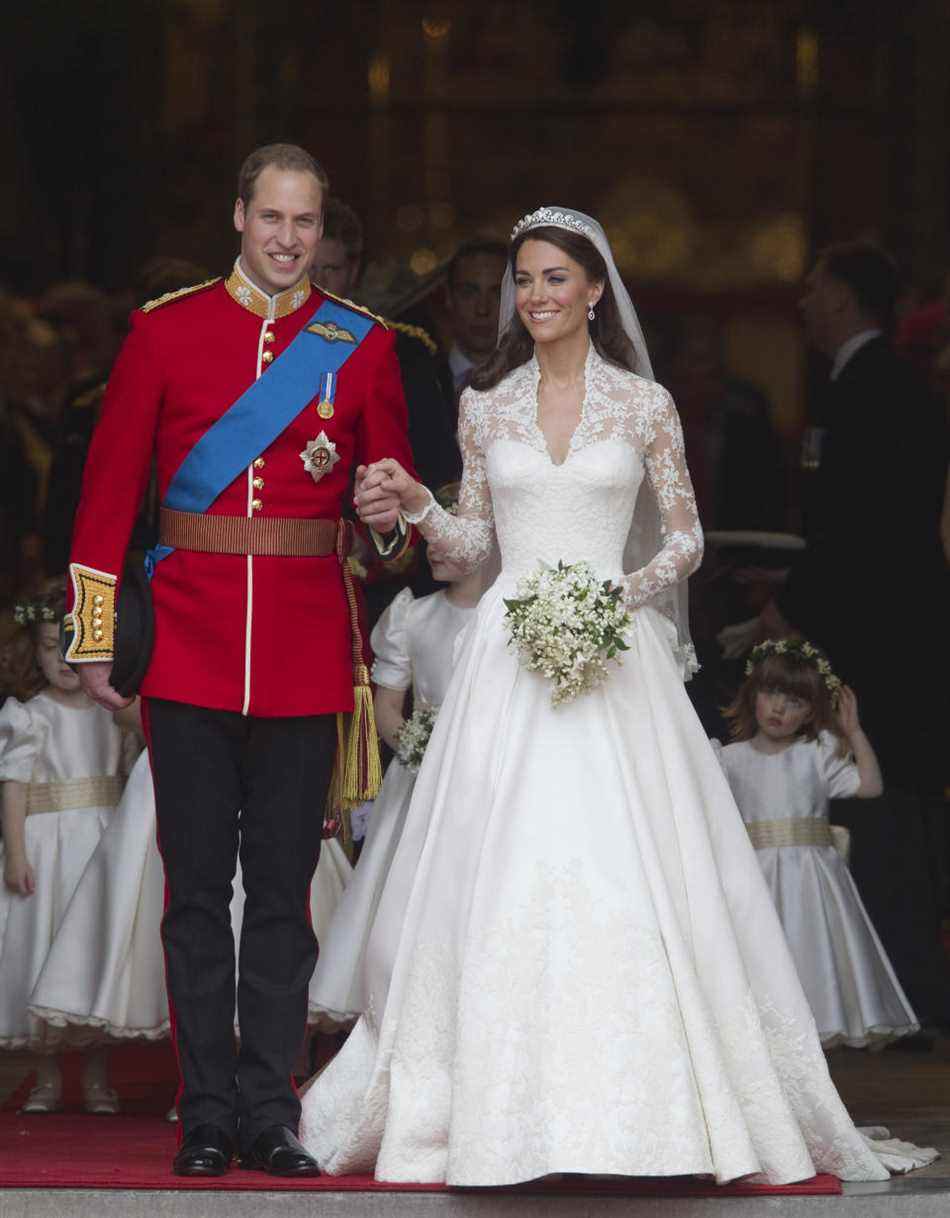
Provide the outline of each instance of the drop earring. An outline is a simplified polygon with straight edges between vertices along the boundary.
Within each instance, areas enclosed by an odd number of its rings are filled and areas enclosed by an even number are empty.
[[[595,314],[594,309],[592,303],[588,309],[587,315],[590,322],[595,320]]]

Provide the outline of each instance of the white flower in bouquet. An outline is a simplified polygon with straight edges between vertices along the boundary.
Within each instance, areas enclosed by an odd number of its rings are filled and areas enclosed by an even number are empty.
[[[420,705],[414,709],[413,713],[404,723],[397,736],[395,754],[405,767],[414,772],[419,770],[436,718],[437,708],[425,705]]]
[[[588,563],[582,562],[568,565],[560,561],[556,568],[545,565],[518,583],[518,598],[505,600],[510,643],[515,644],[524,667],[541,673],[553,682],[552,705],[558,705],[596,687],[607,677],[609,660],[620,662],[619,654],[629,648],[624,635],[632,622],[622,589],[608,581],[600,580]]]

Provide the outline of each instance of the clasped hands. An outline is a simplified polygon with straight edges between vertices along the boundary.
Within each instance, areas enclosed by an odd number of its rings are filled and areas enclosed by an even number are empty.
[[[422,510],[428,501],[428,492],[406,472],[395,459],[386,458],[366,466],[361,464],[356,471],[354,494],[354,503],[361,521],[367,526],[384,535],[392,531],[396,526],[400,512],[416,513]]]

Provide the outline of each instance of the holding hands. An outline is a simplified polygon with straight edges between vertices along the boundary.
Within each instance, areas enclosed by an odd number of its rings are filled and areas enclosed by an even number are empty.
[[[356,473],[354,503],[361,521],[381,534],[386,534],[395,527],[401,510],[413,514],[422,510],[428,502],[429,494],[421,484],[412,479],[395,459],[386,458],[366,466],[358,466]]]

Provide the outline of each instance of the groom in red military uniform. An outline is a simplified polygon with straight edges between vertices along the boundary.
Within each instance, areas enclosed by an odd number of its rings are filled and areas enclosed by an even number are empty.
[[[132,330],[115,365],[88,459],[73,533],[67,659],[77,664],[87,693],[111,709],[127,702],[111,685],[118,592],[131,529],[155,459],[162,510],[160,544],[153,553],[154,649],[141,686],[156,791],[158,834],[166,871],[167,902],[162,930],[181,1085],[178,1104],[183,1136],[173,1169],[180,1174],[221,1175],[238,1151],[244,1165],[283,1175],[315,1175],[319,1168],[295,1139],[300,1109],[291,1068],[304,1033],[308,984],[318,950],[309,920],[309,887],[319,855],[323,812],[338,744],[337,713],[354,709],[354,657],[360,659],[354,603],[344,583],[341,511],[355,466],[391,456],[410,464],[406,412],[392,335],[371,314],[312,288],[307,271],[321,232],[328,178],[307,152],[292,145],[271,145],[254,152],[242,166],[234,218],[242,249],[230,276],[162,297],[134,314]],[[240,1049],[234,1045],[235,959],[228,904],[238,855],[246,894],[237,988]],[[383,557],[397,557],[406,542],[402,526],[375,542]]]

